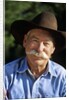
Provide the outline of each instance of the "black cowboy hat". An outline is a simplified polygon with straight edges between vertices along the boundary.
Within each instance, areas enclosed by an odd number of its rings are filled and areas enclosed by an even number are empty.
[[[42,29],[50,32],[52,37],[54,38],[55,44],[56,49],[55,52],[59,52],[61,50],[65,48],[66,42],[66,38],[65,37],[66,33],[61,31],[57,30],[57,20],[54,14],[50,12],[43,12],[39,14],[34,18],[32,18],[34,19],[30,21],[24,20],[17,20],[12,23],[11,26],[10,32],[11,32],[17,42],[18,43],[22,45],[23,45],[23,40],[24,36],[29,30],[39,28],[37,29]]]

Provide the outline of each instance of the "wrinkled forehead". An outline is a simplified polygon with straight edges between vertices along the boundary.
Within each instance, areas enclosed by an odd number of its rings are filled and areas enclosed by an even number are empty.
[[[54,40],[50,32],[45,30],[39,29],[30,29],[32,30],[28,31],[27,35],[31,37],[31,36],[35,36],[41,38],[47,39],[48,37],[50,40]]]
[[[48,31],[41,29],[32,29],[30,30],[29,30],[27,34],[38,34],[36,35],[41,34],[46,34],[44,35],[49,34],[50,34],[49,31]]]

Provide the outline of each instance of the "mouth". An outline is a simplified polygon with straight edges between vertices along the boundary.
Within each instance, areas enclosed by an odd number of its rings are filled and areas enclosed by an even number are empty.
[[[37,60],[44,60],[42,59],[44,58],[40,57],[33,55],[36,61]]]

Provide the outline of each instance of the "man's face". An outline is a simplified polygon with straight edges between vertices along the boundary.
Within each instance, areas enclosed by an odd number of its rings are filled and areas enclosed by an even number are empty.
[[[49,32],[44,30],[38,29],[31,29],[33,30],[29,31],[27,35],[25,35],[23,43],[23,45],[25,49],[26,54],[28,61],[29,62],[37,66],[41,66],[47,63],[49,59],[54,52],[55,48],[53,42],[53,38],[51,37]],[[33,53],[30,52],[32,51],[36,51],[37,53],[36,54],[38,53],[38,55],[33,54]],[[45,56],[45,58],[41,57],[43,56],[38,56],[41,55],[44,54]]]

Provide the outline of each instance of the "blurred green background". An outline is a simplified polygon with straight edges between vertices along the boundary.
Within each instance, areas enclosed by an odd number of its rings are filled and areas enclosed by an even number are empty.
[[[6,0],[5,3],[5,37],[4,35],[5,41],[5,45],[4,43],[5,47],[5,63],[7,63],[13,60],[22,56],[26,56],[25,55],[24,51],[22,47],[16,43],[13,37],[9,31],[10,30],[10,26],[13,21],[21,19],[30,20],[34,17],[39,13],[46,10],[49,11],[54,12],[57,18],[58,22],[58,30],[66,31],[66,3],[54,3],[38,2],[22,1],[8,1]],[[58,54],[54,57],[53,56],[53,60],[57,62],[58,63],[59,63],[65,67],[66,65],[66,50],[64,49],[63,51]]]

